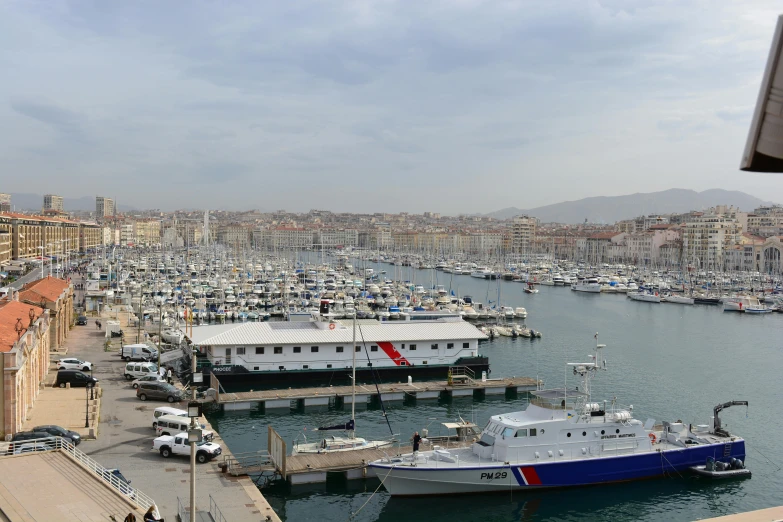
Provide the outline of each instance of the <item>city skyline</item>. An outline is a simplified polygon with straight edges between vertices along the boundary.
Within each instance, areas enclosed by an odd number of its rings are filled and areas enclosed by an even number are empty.
[[[663,2],[504,4],[494,2],[319,4],[188,4],[187,8],[149,3],[95,5],[77,2],[3,4],[0,8],[1,61],[10,76],[0,88],[0,114],[7,123],[0,135],[0,169],[9,173],[5,192],[29,192],[30,179],[67,199],[89,193],[116,195],[119,203],[142,208],[308,209],[315,208],[362,212],[485,213],[512,206],[524,209],[591,196],[648,192],[675,187],[699,190],[712,187],[740,190],[774,201],[783,200],[780,178],[737,171],[779,5],[761,0],[741,5],[683,2],[675,9]]]

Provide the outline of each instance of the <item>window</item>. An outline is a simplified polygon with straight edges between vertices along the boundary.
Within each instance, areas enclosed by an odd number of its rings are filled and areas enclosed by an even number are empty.
[[[254,370],[256,371],[260,369],[259,368],[258,366],[254,366]]]
[[[285,367],[283,366],[279,366],[279,370],[284,371],[285,369]]]
[[[309,369],[309,365],[304,365],[303,364],[302,369]]]
[[[245,355],[245,347],[238,347],[237,350],[237,355]]]
[[[355,348],[355,352],[359,352],[361,351],[361,347],[360,346],[356,346]]]
[[[405,345],[403,342],[401,345],[401,349],[405,349]]]
[[[406,366],[407,364],[407,362],[405,361],[400,361],[400,366]]]
[[[332,368],[332,364],[327,364],[327,369],[328,369]]]
[[[376,345],[372,345],[371,347],[371,351],[373,352],[377,352],[378,350],[378,346]]]
[[[502,438],[511,437],[513,433],[514,435],[514,429],[509,427],[506,427],[503,431],[502,436],[504,437]]]
[[[297,346],[293,347],[293,353],[301,353],[301,347]]]
[[[423,361],[423,364],[426,365],[429,363],[427,361]]]
[[[319,347],[317,346],[311,346],[311,353],[317,353],[319,351]]]
[[[567,437],[570,438],[572,434],[569,432],[568,434],[567,432]]]
[[[177,437],[176,439],[175,437],[175,444],[184,444],[184,438]]]
[[[371,361],[370,363],[367,364],[368,367],[371,367],[372,365]]]
[[[464,342],[463,344],[463,348],[468,348],[470,347],[470,343],[468,342]]]
[[[417,349],[417,345],[415,344],[411,344],[409,348],[411,351],[415,351]]]
[[[438,344],[436,343],[431,345],[431,349],[436,350],[438,349]]]
[[[538,431],[534,428],[529,430],[531,438],[532,437],[537,435],[536,431]]]
[[[516,431],[515,437],[527,437],[527,429],[520,429]]]
[[[274,354],[282,354],[283,352],[283,351],[282,347],[274,347]]]
[[[453,349],[454,347],[454,343],[448,343],[447,345],[447,349]]]
[[[586,436],[586,432],[584,430],[582,433],[582,436]]]
[[[336,349],[336,353],[343,353],[343,347],[341,346],[337,346]]]
[[[257,355],[262,354],[264,354],[264,347],[257,347],[256,346],[255,351]]]

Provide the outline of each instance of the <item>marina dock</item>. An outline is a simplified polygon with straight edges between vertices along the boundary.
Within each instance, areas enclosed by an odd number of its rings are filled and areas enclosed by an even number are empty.
[[[515,377],[480,380],[475,380],[456,375],[449,381],[429,381],[402,383],[385,383],[376,385],[364,384],[357,385],[355,399],[357,405],[365,405],[380,398],[384,402],[410,400],[436,400],[442,397],[482,397],[532,391],[541,385],[541,381],[528,377]],[[280,410],[304,408],[308,407],[352,404],[352,385],[340,386],[262,390],[242,392],[223,392],[217,377],[211,374],[211,387],[217,390],[216,401],[223,411],[231,411],[260,409],[265,411],[271,409]]]

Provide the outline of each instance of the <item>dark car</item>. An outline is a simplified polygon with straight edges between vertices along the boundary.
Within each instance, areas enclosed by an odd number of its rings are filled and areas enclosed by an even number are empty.
[[[104,469],[96,472],[123,494],[132,499],[136,499],[136,494],[134,488],[130,487],[131,481],[125,478],[120,471],[121,470],[114,468],[116,469]]]
[[[19,432],[14,435],[11,442],[8,447],[7,452],[9,455],[28,452],[29,451],[39,451],[43,445],[54,450],[56,444],[54,438],[49,433],[43,432],[28,431],[26,432]]]
[[[58,436],[71,441],[75,445],[79,445],[81,441],[81,437],[79,433],[65,429],[56,425],[44,425],[33,428],[33,431],[38,432],[44,432],[54,436]]]
[[[150,399],[166,400],[170,403],[181,401],[185,398],[184,393],[173,385],[163,382],[140,382],[136,392],[138,398],[143,401]]]
[[[81,315],[77,318],[76,323],[76,325],[86,325],[88,324],[88,320],[86,316]]]
[[[66,388],[66,383],[70,383],[71,387],[79,387],[83,386],[90,387],[95,386],[99,381],[99,380],[79,370],[59,370],[54,385],[62,388]]]

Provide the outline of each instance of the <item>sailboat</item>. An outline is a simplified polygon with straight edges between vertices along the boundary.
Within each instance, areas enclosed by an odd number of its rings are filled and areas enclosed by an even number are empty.
[[[317,442],[307,442],[306,436],[302,433],[303,441],[295,440],[293,446],[292,455],[303,454],[316,454],[333,453],[366,449],[376,449],[392,445],[395,440],[375,440],[369,441],[360,437],[356,437],[355,425],[356,379],[356,314],[353,313],[353,330],[352,385],[351,418],[348,422],[332,426],[320,427],[314,431],[343,431],[345,436],[326,436]]]

